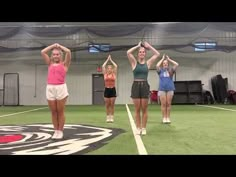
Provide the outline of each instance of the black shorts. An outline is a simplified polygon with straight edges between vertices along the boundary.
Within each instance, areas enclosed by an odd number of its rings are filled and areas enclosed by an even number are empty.
[[[105,88],[104,95],[105,99],[106,98],[116,97],[116,88],[114,87],[112,88]]]
[[[147,81],[134,81],[132,85],[131,94],[131,98],[149,98],[150,90],[150,86]]]

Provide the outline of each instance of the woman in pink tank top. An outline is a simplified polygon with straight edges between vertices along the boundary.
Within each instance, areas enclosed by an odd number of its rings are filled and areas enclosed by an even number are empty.
[[[116,96],[116,87],[115,87],[117,72],[117,64],[112,60],[110,54],[107,59],[102,66],[102,70],[104,75],[104,82],[105,84],[104,97],[106,109],[106,122],[108,122],[112,123],[114,120],[114,107]],[[108,64],[109,60],[111,64]]]
[[[71,51],[67,48],[57,43],[56,43],[44,48],[41,52],[41,54],[45,62],[48,66],[48,75],[47,82],[46,95],[48,103],[48,105],[51,111],[52,122],[54,127],[55,132],[54,133],[52,137],[52,139],[62,139],[63,137],[63,132],[65,121],[65,117],[64,113],[66,101],[69,94],[68,93],[67,86],[65,82],[66,74],[70,65],[71,59]],[[51,56],[48,55],[49,52],[51,52]]]

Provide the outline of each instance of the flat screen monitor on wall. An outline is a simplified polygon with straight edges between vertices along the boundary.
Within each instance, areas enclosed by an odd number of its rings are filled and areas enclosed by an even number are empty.
[[[90,49],[88,49],[89,53],[94,53],[105,52],[109,52],[110,50],[110,44],[89,44],[88,48]]]
[[[194,48],[196,52],[201,52],[205,51],[216,50],[216,46],[217,46],[216,42],[195,42],[195,45],[194,43],[195,48]]]

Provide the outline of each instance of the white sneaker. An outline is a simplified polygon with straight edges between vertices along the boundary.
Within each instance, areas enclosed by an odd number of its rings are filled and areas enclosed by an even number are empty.
[[[162,123],[167,123],[167,119],[165,117],[162,119]]]
[[[142,129],[141,128],[137,128],[136,133],[137,135],[141,135],[142,131]]]
[[[59,129],[57,135],[55,139],[62,139],[63,137],[63,131],[59,131]]]
[[[109,123],[110,121],[110,116],[107,116],[106,118],[106,122]]]
[[[110,117],[110,122],[113,123],[114,122],[114,118],[112,114]]]
[[[166,123],[171,123],[170,118],[166,118]]]
[[[58,129],[57,131],[56,129],[52,137],[50,138],[52,139],[56,139],[58,133]]]
[[[144,135],[148,134],[146,132],[146,128],[142,128],[141,134]]]

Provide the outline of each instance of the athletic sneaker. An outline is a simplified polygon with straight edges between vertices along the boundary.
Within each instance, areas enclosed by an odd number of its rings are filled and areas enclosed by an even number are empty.
[[[55,139],[56,139],[58,132],[58,130],[55,130],[55,131],[52,137],[50,138]]]
[[[146,132],[146,128],[142,128],[141,134],[144,135],[148,134]]]
[[[114,122],[114,118],[113,115],[110,115],[110,122],[113,123]]]
[[[111,122],[110,121],[110,117],[111,116],[107,115],[106,120],[107,123]]]
[[[59,131],[59,129],[57,135],[55,139],[62,139],[63,137],[63,131]]]
[[[139,135],[141,135],[142,131],[142,129],[141,128],[137,128],[136,130],[136,134]]]
[[[167,123],[167,119],[165,118],[163,118],[162,121],[162,123]]]
[[[166,118],[166,123],[171,123],[170,118]]]

